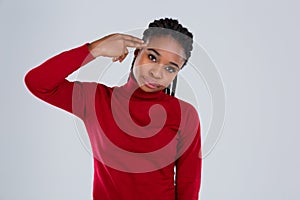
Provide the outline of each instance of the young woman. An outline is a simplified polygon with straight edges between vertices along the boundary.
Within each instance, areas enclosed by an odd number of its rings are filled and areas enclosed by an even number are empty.
[[[202,163],[201,158],[200,121],[196,110],[188,103],[174,97],[178,73],[187,62],[191,54],[193,35],[175,19],[163,18],[150,23],[148,28],[144,31],[142,40],[127,34],[112,34],[95,41],[56,55],[28,72],[25,77],[25,83],[28,89],[37,97],[48,103],[71,113],[83,120],[91,143],[94,160],[94,171],[93,200],[118,200],[122,199],[137,200],[175,200],[197,200],[200,188],[201,170]],[[129,47],[135,48],[133,61],[127,83],[121,86],[109,87],[100,83],[92,82],[68,81],[66,77],[84,65],[98,57],[111,57],[114,62],[122,62],[127,55]]]

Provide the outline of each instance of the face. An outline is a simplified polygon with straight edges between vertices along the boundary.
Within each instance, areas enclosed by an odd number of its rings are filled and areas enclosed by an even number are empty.
[[[153,92],[161,90],[167,87],[174,79],[178,73],[184,63],[185,59],[185,55],[184,50],[180,44],[174,39],[170,36],[157,36],[150,39],[147,43],[147,47],[140,49],[136,58],[133,68],[133,73],[135,78],[141,89],[147,92]]]

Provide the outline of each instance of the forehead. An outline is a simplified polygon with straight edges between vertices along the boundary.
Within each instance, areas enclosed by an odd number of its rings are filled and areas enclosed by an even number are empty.
[[[160,52],[163,53],[170,55],[171,54],[173,58],[174,56],[179,58],[182,59],[182,58],[185,59],[185,53],[183,48],[182,45],[171,36],[153,36],[146,42],[148,43],[147,48],[151,48],[155,49]]]

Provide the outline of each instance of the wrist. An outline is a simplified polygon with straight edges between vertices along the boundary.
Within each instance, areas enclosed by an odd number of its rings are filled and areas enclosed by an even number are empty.
[[[89,52],[95,57],[95,58],[100,56],[99,52],[97,52],[97,47],[96,49],[93,41],[92,43],[88,43],[88,46],[87,44]]]

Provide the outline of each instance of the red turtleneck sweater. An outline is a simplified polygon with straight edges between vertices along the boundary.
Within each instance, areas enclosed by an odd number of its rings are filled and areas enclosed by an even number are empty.
[[[90,53],[86,44],[79,47],[64,52],[51,58],[26,74],[25,81],[27,88],[37,97],[48,103],[73,114],[83,120],[88,133],[94,158],[94,173],[93,200],[175,200],[196,200],[200,189],[201,169],[201,155],[200,124],[197,112],[190,104],[161,92],[145,92],[139,88],[132,73],[128,82],[122,86],[110,87],[94,82],[69,82],[66,77],[95,58]]]

